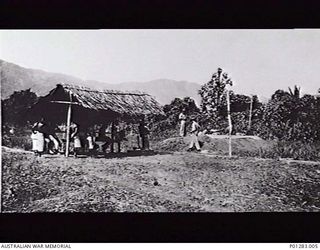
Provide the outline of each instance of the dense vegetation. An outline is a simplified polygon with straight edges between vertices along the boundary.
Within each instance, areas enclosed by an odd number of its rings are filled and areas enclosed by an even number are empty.
[[[233,128],[232,134],[240,133],[250,135],[256,135],[268,140],[274,140],[278,141],[275,151],[279,151],[279,155],[290,157],[305,159],[319,159],[320,137],[320,98],[316,95],[301,95],[299,87],[296,86],[292,89],[275,91],[267,103],[261,103],[257,96],[249,96],[240,94],[230,91],[231,113]],[[232,82],[228,75],[220,69],[212,75],[211,80],[203,85],[199,91],[201,98],[201,107],[197,107],[193,99],[189,97],[181,98],[176,98],[170,103],[164,106],[165,116],[148,116],[152,139],[156,140],[170,137],[178,135],[178,129],[179,123],[178,116],[182,109],[186,109],[187,117],[196,116],[203,129],[220,131],[225,134],[228,130],[226,95],[226,86]],[[25,127],[30,127],[30,123],[33,119],[30,111],[32,106],[38,99],[36,94],[27,89],[23,91],[15,92],[8,98],[2,101],[2,139],[4,145],[24,147],[26,149],[30,148],[30,143],[25,140],[23,133]],[[16,127],[15,138],[8,139],[9,130]],[[190,120],[186,123],[190,126]],[[249,122],[250,118],[251,113],[251,123]],[[21,140],[16,138],[20,136]]]
[[[252,134],[260,136],[265,139],[274,139],[288,141],[317,142],[320,138],[320,123],[318,122],[320,115],[320,98],[315,96],[309,95],[300,96],[300,90],[296,85],[293,90],[289,87],[288,91],[278,90],[272,95],[270,100],[266,103],[261,103],[256,95],[248,96],[234,93],[230,90],[231,113],[233,125],[233,133],[237,133]],[[218,81],[218,73],[214,73],[210,81],[202,86],[199,92],[202,99],[200,110],[196,107],[192,99],[187,97],[183,99],[176,98],[169,104],[164,106],[164,110],[168,118],[166,120],[158,118],[158,131],[174,128],[178,125],[178,115],[184,107],[189,115],[197,115],[203,128],[227,129],[227,121],[226,86],[225,82],[230,80],[226,73],[222,73],[222,80]],[[250,105],[252,105],[251,126],[249,129]]]
[[[16,91],[7,99],[1,101],[2,115],[2,121],[4,125],[19,126],[24,126],[32,119],[30,111],[32,106],[37,102],[38,98],[36,94],[29,89],[26,90]]]
[[[283,157],[291,157],[299,159],[314,160],[320,159],[319,151],[320,147],[320,98],[316,95],[301,95],[299,86],[292,89],[288,87],[288,91],[282,90],[276,90],[267,103],[261,103],[256,95],[251,96],[241,95],[230,91],[231,114],[233,126],[233,134],[237,133],[251,135],[256,135],[268,140],[274,140],[278,141],[277,145],[274,149],[274,153]],[[153,124],[153,129],[157,135],[177,134],[179,124],[178,115],[184,107],[189,115],[197,115],[199,122],[203,129],[214,129],[225,133],[228,131],[226,93],[226,82],[232,82],[228,75],[218,69],[209,82],[203,85],[199,91],[202,100],[200,109],[195,108],[194,104],[190,98],[179,99],[177,98],[164,107],[167,115],[168,119],[160,119],[157,123]],[[250,116],[250,105],[251,107],[251,124],[249,124]]]

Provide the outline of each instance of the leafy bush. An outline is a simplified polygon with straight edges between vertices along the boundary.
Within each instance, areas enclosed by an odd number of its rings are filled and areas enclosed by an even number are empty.
[[[259,119],[256,125],[258,135],[266,139],[277,139],[287,141],[316,142],[320,140],[320,123],[318,122],[320,115],[320,99],[310,95],[306,95],[300,98],[293,96],[286,92],[276,91],[271,100],[259,110]]]
[[[12,134],[7,130],[9,129],[3,129],[2,132],[2,145],[5,146],[13,148],[19,148],[27,150],[31,150],[32,148],[32,141],[30,136],[31,132],[30,128],[21,126],[17,127],[14,127],[14,133]]]
[[[199,114],[199,110],[195,103],[193,99],[189,97],[186,97],[182,99],[176,97],[171,103],[164,106],[164,111],[166,115],[164,116],[150,116],[148,121],[151,131],[151,135],[153,139],[162,138],[166,138],[174,136],[178,136],[179,126],[179,120],[178,118],[183,108],[186,110],[187,120],[190,116]],[[186,125],[190,127],[190,123]]]
[[[16,91],[7,99],[1,101],[2,111],[2,120],[3,124],[9,125],[20,126],[25,126],[28,121],[32,120],[32,116],[30,111],[32,106],[37,102],[38,98],[36,94],[29,89],[26,90]]]

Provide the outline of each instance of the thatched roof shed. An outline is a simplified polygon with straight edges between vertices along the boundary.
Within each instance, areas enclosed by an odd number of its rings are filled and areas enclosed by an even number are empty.
[[[70,134],[70,128],[71,122],[75,122],[84,130],[93,125],[100,124],[103,129],[103,124],[112,123],[119,118],[128,122],[138,122],[143,117],[150,114],[159,115],[164,114],[161,106],[156,100],[146,93],[134,92],[124,92],[108,90],[96,90],[85,87],[67,84],[57,84],[56,88],[50,91],[48,95],[40,98],[38,102],[33,108],[33,112],[38,118],[42,117],[51,123],[56,124],[66,123],[67,127],[66,136],[66,156],[69,156]]]
[[[64,94],[71,94],[74,102],[78,103],[82,107],[94,110],[98,110],[113,111],[120,114],[126,114],[132,116],[144,115],[153,114],[164,114],[161,105],[152,97],[148,94],[139,92],[123,92],[111,90],[99,90],[91,89],[86,87],[67,84],[58,84],[56,88],[51,91],[48,95],[48,97],[52,97],[52,99],[57,99],[54,97],[59,97]]]
[[[149,94],[137,92],[123,92],[111,90],[103,90],[101,91],[73,85],[65,84],[58,84],[56,90],[59,91],[59,88],[62,89],[66,92],[71,93],[78,103],[83,107],[95,110],[111,110],[120,114],[125,114],[135,116],[145,114],[143,115],[152,114],[159,114],[163,113],[161,105],[153,98]],[[52,94],[55,95],[54,91]]]
[[[155,114],[164,114],[162,107],[155,99],[148,94],[139,92],[125,92],[110,90],[98,90],[80,86],[60,83],[52,90],[46,96],[42,97],[36,105],[35,109],[39,115],[49,116],[55,118],[55,120],[61,120],[57,117],[61,117],[65,122],[65,115],[61,114],[66,112],[66,105],[60,105],[63,104],[67,104],[67,102],[72,102],[73,110],[73,116],[75,120],[83,119],[98,120],[102,118],[106,118],[111,119],[115,117],[124,117],[130,119],[134,119],[144,115]]]

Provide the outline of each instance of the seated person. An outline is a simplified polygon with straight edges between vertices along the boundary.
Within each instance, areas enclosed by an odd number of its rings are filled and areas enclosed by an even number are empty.
[[[98,146],[99,150],[105,153],[105,152],[108,146],[112,143],[111,132],[111,123],[109,126],[103,125],[100,126],[99,131],[95,140],[95,144]]]
[[[95,143],[95,139],[93,131],[89,129],[87,132],[87,137],[86,137],[88,152],[89,150],[89,156],[91,156],[95,155],[95,149],[96,147]]]
[[[48,144],[47,144],[48,146],[47,147],[49,151],[49,153],[53,154],[57,154],[59,152],[60,144],[59,138],[58,138],[56,134],[57,126],[50,122],[49,121],[47,127],[46,125],[46,130],[45,134],[46,140]]]

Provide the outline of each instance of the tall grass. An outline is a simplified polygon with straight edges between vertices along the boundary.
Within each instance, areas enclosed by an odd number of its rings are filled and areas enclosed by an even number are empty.
[[[320,143],[310,143],[297,141],[295,142],[289,142],[285,141],[287,142],[278,142],[274,149],[274,150],[280,157],[285,158],[292,158],[298,160],[311,160],[316,161],[320,160]]]
[[[274,145],[270,148],[265,149],[261,149],[254,151],[247,151],[243,150],[234,152],[237,156],[246,156],[264,158],[270,158],[274,159],[283,158],[291,158],[295,160],[318,161],[320,161],[320,144],[318,143],[297,142],[279,141]]]

